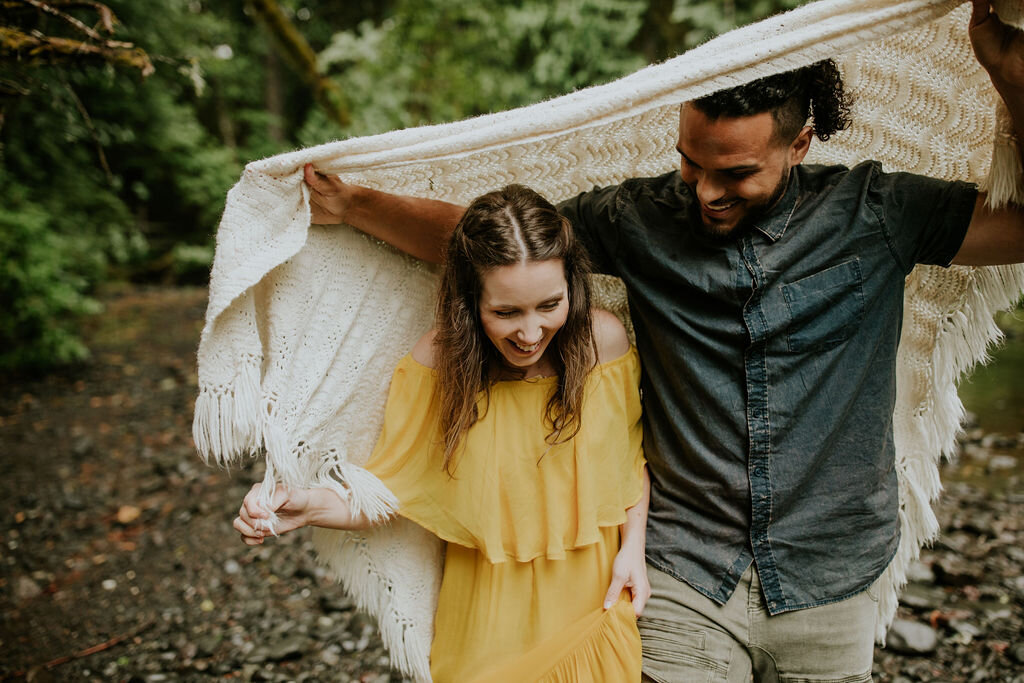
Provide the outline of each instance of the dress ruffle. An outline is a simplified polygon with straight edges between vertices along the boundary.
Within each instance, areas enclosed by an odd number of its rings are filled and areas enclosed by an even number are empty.
[[[528,563],[513,562],[489,563],[476,550],[449,543],[435,623],[435,636],[431,651],[431,673],[435,683],[495,683],[499,681],[639,681],[641,656],[640,639],[628,591],[621,592],[619,601],[606,612],[602,606],[619,544],[619,528],[603,528],[598,543],[567,552],[564,560],[540,558]]]
[[[466,436],[452,476],[443,470],[434,391],[436,373],[407,356],[399,362],[392,379],[383,432],[367,465],[400,500],[400,514],[449,542],[479,550],[492,564],[511,560],[526,562],[536,558],[563,559],[567,551],[598,542],[601,528],[624,523],[626,510],[641,498],[643,466],[639,366],[635,348],[625,354],[594,369],[588,381],[582,417],[583,428],[571,441],[550,448],[545,442],[544,412],[556,378],[499,382],[491,388],[490,403],[480,420]]]
[[[540,683],[605,683],[609,681],[639,681],[641,677],[641,659],[635,656],[640,650],[641,643],[631,602],[624,597],[606,611],[600,608],[577,622],[566,627],[565,634],[572,634],[571,638],[558,641],[548,641],[526,653],[512,664],[504,664],[493,673],[486,673],[472,683],[505,683],[509,681],[536,681]],[[546,671],[538,671],[538,662],[553,662]]]

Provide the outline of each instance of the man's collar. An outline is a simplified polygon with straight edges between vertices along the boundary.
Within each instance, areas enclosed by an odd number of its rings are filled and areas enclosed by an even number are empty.
[[[760,219],[754,227],[773,242],[778,241],[783,235],[795,211],[799,194],[799,166],[794,166],[791,170],[786,190],[783,195],[769,212]]]

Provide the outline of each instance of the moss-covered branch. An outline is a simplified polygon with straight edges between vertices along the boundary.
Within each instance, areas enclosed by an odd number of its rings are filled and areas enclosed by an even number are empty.
[[[298,73],[313,90],[318,103],[332,120],[342,126],[348,125],[350,119],[344,94],[337,84],[319,71],[315,52],[275,0],[250,0],[250,5],[261,22],[272,36],[277,45],[282,56]]]
[[[95,43],[59,37],[29,34],[8,26],[0,26],[0,63],[13,61],[35,63],[79,63],[83,60],[99,60],[113,65],[138,69],[144,77],[153,73],[154,68],[147,54],[130,43],[108,40],[103,40]]]

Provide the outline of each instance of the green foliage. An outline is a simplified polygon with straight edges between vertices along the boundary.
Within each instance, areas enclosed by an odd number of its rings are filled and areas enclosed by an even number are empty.
[[[267,143],[266,126],[237,125],[232,146],[222,143],[206,122],[216,121],[214,99],[245,113],[262,110],[261,89],[249,94],[243,82],[252,83],[252,63],[219,69],[226,61],[213,54],[217,46],[245,30],[233,15],[207,13],[198,2],[135,1],[109,4],[124,24],[116,37],[143,45],[153,58],[157,71],[146,80],[136,73],[91,63],[58,67],[21,65],[15,74],[30,93],[6,104],[0,136],[0,260],[0,293],[7,305],[0,319],[0,369],[41,368],[82,359],[87,352],[75,333],[78,315],[97,310],[88,293],[117,266],[120,273],[148,278],[154,264],[166,264],[156,275],[171,280],[183,272],[175,258],[160,258],[177,244],[192,244],[207,252],[228,189],[239,176],[243,158],[284,149]],[[43,29],[48,18],[33,17]],[[252,142],[252,149],[235,146]]]
[[[74,316],[98,311],[98,303],[82,294],[88,282],[97,276],[103,265],[103,258],[93,250],[93,239],[83,234],[60,234],[54,229],[55,217],[46,201],[31,201],[31,190],[0,171],[0,296],[6,303],[4,316],[0,318],[0,371],[39,367],[81,360],[88,352],[74,333]],[[94,198],[93,208],[117,210],[115,206],[103,206],[109,198]]]
[[[675,0],[670,20],[684,27],[682,34],[687,45],[695,45],[738,26],[745,25],[774,14],[794,8],[807,2],[806,0]]]
[[[308,145],[342,135],[365,135],[403,127],[454,120],[532,103],[583,87],[610,80],[641,67],[645,61],[628,46],[641,24],[646,4],[640,0],[528,0],[518,3],[480,3],[474,0],[398,0],[389,16],[380,22],[365,21],[352,30],[338,32],[320,55],[321,65],[333,74],[354,105],[352,125],[341,132],[327,125],[323,116],[313,116],[299,138]]]

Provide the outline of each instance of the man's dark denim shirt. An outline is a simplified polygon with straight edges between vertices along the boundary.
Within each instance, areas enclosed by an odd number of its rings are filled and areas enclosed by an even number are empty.
[[[677,172],[591,191],[561,204],[599,270],[624,279],[643,368],[644,446],[653,483],[647,537],[649,563],[684,581],[718,603],[727,601],[750,562],[755,562],[771,614],[837,601],[864,590],[880,575],[896,551],[899,538],[898,496],[893,437],[896,353],[901,329],[905,277],[918,262],[948,266],[963,241],[977,194],[975,187],[913,175],[883,173],[878,163],[866,162],[853,168],[796,166],[784,195],[760,223],[729,244],[714,244],[690,228],[698,219],[696,199]]]

